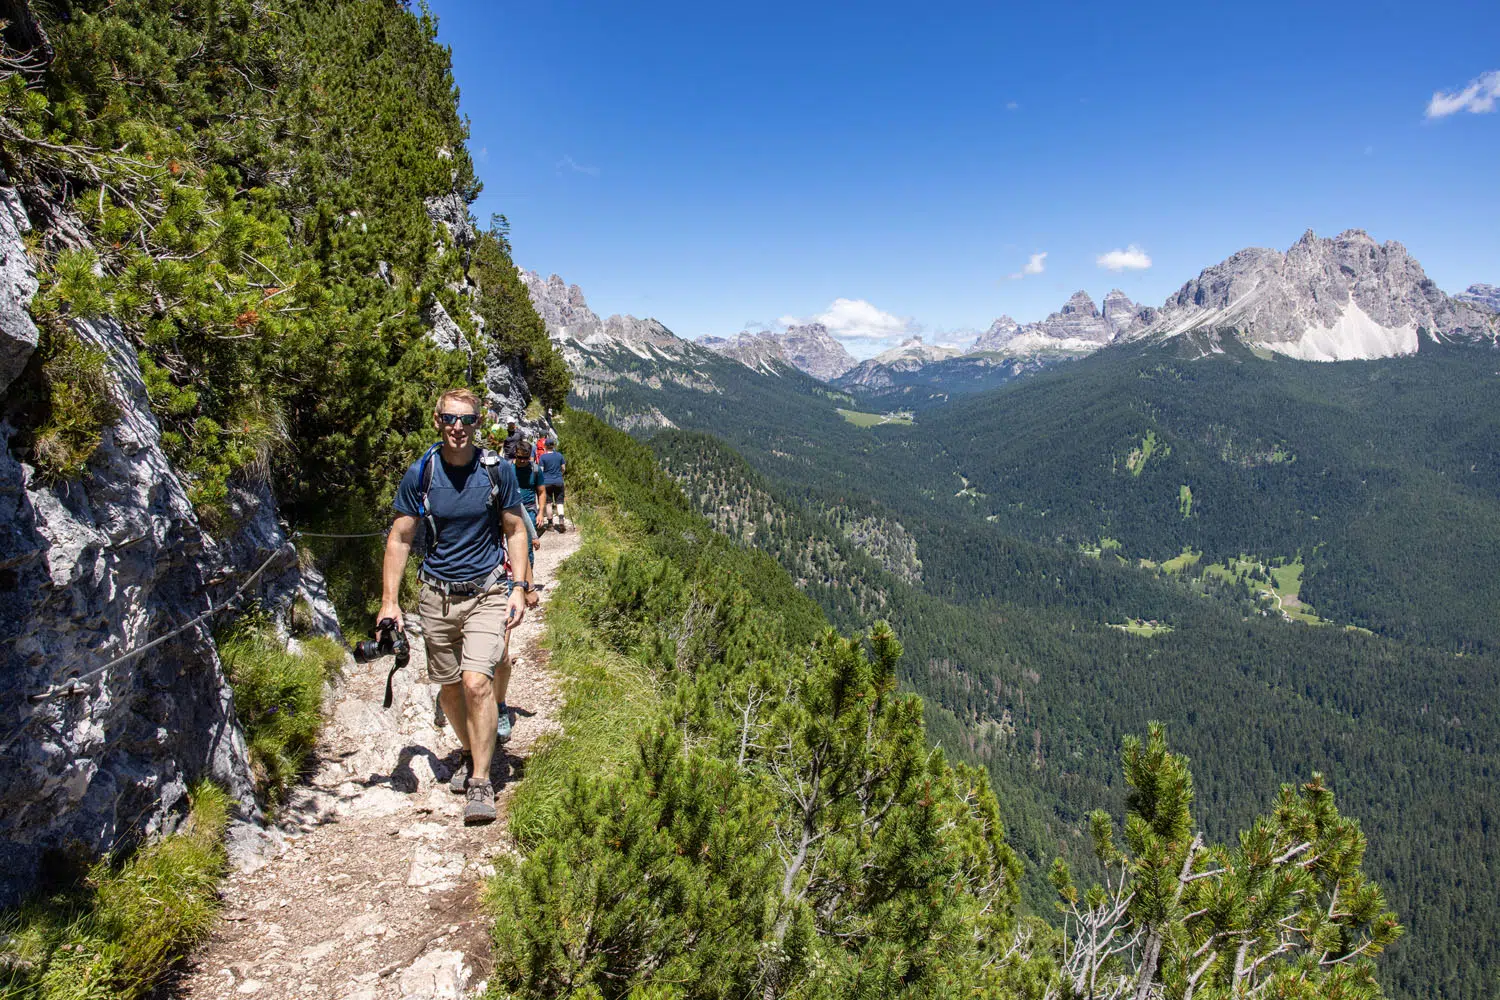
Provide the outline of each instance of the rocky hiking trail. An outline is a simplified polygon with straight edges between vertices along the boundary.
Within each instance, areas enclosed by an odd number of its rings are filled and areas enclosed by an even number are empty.
[[[397,674],[392,709],[381,709],[389,658],[350,666],[334,696],[311,779],[291,793],[259,858],[248,859],[227,877],[222,890],[223,908],[213,935],[192,957],[177,980],[157,994],[158,1000],[208,1000],[212,998],[336,998],[340,1000],[447,1000],[477,993],[490,968],[489,922],[479,906],[483,879],[493,871],[492,858],[514,849],[507,828],[508,805],[535,745],[545,734],[558,731],[561,697],[539,645],[550,589],[511,636],[513,671],[507,702],[517,713],[513,739],[497,755],[491,775],[498,792],[499,819],[491,825],[465,828],[460,820],[465,799],[446,785],[459,747],[449,727],[436,725],[436,687],[426,683],[424,646],[413,640],[411,663]],[[582,542],[575,526],[564,533],[546,532],[536,563],[536,581],[551,585],[558,567]]]

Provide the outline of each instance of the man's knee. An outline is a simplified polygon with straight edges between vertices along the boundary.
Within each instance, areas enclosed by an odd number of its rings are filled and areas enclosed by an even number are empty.
[[[491,697],[493,692],[493,682],[491,677],[483,673],[472,671],[463,671],[462,676],[462,687],[467,698],[478,699]]]

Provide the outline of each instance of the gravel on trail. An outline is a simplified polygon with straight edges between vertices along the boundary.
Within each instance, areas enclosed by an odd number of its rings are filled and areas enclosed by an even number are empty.
[[[516,714],[514,734],[492,769],[500,818],[491,825],[465,828],[462,823],[463,796],[451,793],[446,782],[457,760],[457,740],[435,710],[437,687],[426,683],[424,645],[413,635],[411,663],[397,674],[393,708],[381,709],[389,658],[350,666],[334,693],[312,778],[292,792],[258,856],[243,859],[222,885],[223,908],[211,938],[192,955],[179,975],[156,995],[161,1000],[336,998],[340,1000],[451,1000],[480,994],[491,966],[489,924],[480,907],[481,885],[499,854],[514,850],[507,824],[508,803],[539,738],[559,729],[560,696],[540,644],[550,589],[510,637],[514,667],[507,701]],[[547,532],[537,556],[536,581],[551,585],[558,567],[582,542],[572,524],[566,533]]]

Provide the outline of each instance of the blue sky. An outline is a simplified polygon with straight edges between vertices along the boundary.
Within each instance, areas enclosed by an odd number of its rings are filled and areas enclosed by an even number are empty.
[[[1353,227],[1403,243],[1445,290],[1500,277],[1500,3],[1100,4],[645,4],[429,0],[450,48],[484,191],[473,211],[508,215],[519,264],[580,284],[596,312],[654,316],[685,338],[824,316],[861,357],[909,332],[956,343],[1005,313],[1025,322],[1052,312],[1079,287],[1100,299],[1112,286],[1154,306],[1201,270],[1245,246],[1289,247],[1308,227],[1325,236]]]

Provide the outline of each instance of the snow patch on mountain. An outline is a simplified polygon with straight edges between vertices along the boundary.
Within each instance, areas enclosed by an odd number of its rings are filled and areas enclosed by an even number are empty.
[[[1416,326],[1386,327],[1377,322],[1351,299],[1343,308],[1333,325],[1308,327],[1296,341],[1265,342],[1258,345],[1290,357],[1312,361],[1338,361],[1382,358],[1412,354],[1418,350],[1418,336]]]

